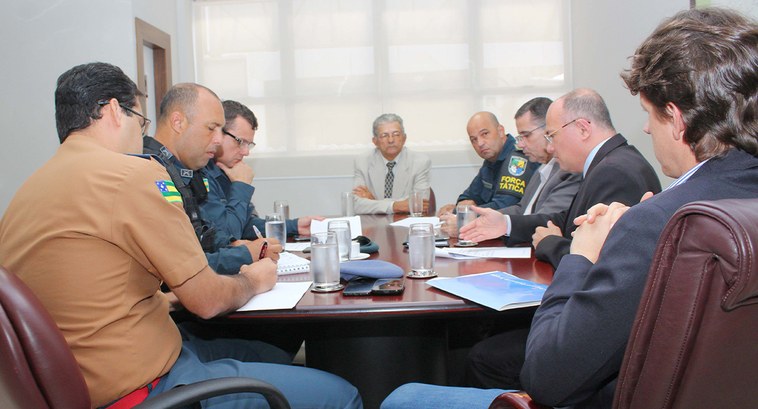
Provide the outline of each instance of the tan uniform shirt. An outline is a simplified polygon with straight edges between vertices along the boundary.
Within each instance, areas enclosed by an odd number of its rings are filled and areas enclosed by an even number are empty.
[[[94,406],[100,406],[143,386],[169,370],[177,359],[181,346],[180,334],[169,315],[167,298],[158,290],[162,280],[174,287],[194,276],[208,264],[180,202],[171,204],[159,189],[160,182],[170,179],[164,168],[156,161],[112,152],[90,141],[71,139],[63,143],[52,159],[30,177],[16,194],[0,222],[0,262],[29,285],[51,314],[66,338],[84,374]]]

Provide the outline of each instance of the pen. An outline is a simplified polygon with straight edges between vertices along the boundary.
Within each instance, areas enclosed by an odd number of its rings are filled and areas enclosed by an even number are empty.
[[[265,240],[261,248],[261,250],[259,256],[259,260],[263,258],[264,258],[265,255],[267,250],[268,244],[267,240],[266,242]]]
[[[264,237],[258,228],[254,225],[252,226],[257,238],[262,238]]]

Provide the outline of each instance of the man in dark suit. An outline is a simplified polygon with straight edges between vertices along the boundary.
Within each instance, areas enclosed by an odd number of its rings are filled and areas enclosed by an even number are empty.
[[[514,215],[503,215],[490,209],[474,208],[482,217],[461,229],[461,238],[477,242],[504,235],[508,245],[532,242],[537,259],[549,262],[556,268],[562,256],[568,253],[574,226],[572,222],[574,218],[585,213],[593,205],[600,203],[609,204],[614,201],[630,205],[638,202],[644,193],[651,191],[655,193],[660,192],[660,183],[655,172],[647,160],[616,131],[611,121],[606,104],[598,93],[590,89],[576,89],[561,97],[552,104],[547,112],[545,137],[549,142],[547,150],[552,153],[562,169],[569,172],[582,173],[583,181],[570,207],[564,211],[550,214]]]
[[[628,339],[660,233],[670,217],[681,206],[692,201],[758,197],[758,124],[755,116],[758,106],[757,72],[758,24],[730,11],[715,9],[689,9],[681,12],[661,24],[635,52],[631,69],[622,75],[631,92],[640,96],[641,105],[649,115],[644,130],[651,135],[656,155],[665,174],[678,179],[663,192],[631,208],[618,203],[593,207],[588,215],[579,219],[570,254],[563,258],[533,320],[526,348],[526,361],[520,376],[524,389],[538,402],[554,406],[578,408],[611,408],[617,379]],[[408,384],[393,392],[382,404],[382,409],[456,407],[484,407],[503,390],[496,389],[448,388],[430,385]]]
[[[536,401],[554,406],[595,407],[610,408],[624,352],[661,230],[678,208],[692,201],[758,197],[758,122],[755,113],[758,108],[757,72],[758,24],[729,11],[713,9],[683,11],[661,25],[635,52],[631,69],[622,75],[631,93],[639,94],[642,107],[649,115],[644,131],[651,135],[656,156],[665,175],[678,179],[663,192],[631,208],[618,203],[593,207],[587,217],[581,217],[571,247],[571,254],[563,258],[533,320],[526,350],[526,360],[521,376],[524,387]]]

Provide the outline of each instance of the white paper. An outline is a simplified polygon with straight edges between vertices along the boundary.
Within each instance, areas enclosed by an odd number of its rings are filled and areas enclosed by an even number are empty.
[[[464,256],[468,256],[468,258],[531,258],[531,247],[473,247],[465,248],[445,247],[447,248],[438,249],[451,254],[450,258],[459,258],[455,255]]]
[[[290,309],[294,308],[305,293],[311,287],[312,281],[306,281],[302,282],[277,282],[273,289],[265,293],[259,294],[255,296],[244,305],[237,310],[238,311],[276,310],[277,309]]]
[[[448,251],[451,248],[441,248],[437,247],[435,250],[435,256],[437,257],[457,259],[475,259],[481,257],[452,253]]]
[[[285,244],[285,250],[288,251],[297,251],[301,252],[306,248],[310,246],[310,242],[297,242],[291,243],[289,242]]]
[[[310,231],[311,229],[311,234],[325,232],[328,230],[328,222],[334,220],[348,220],[350,223],[351,231],[351,235],[353,239],[358,236],[362,235],[362,230],[360,216],[353,216],[349,217],[328,218],[321,221],[315,220],[311,220]]]
[[[435,227],[439,227],[441,223],[439,217],[407,217],[407,218],[394,222],[389,225],[393,226],[397,226],[408,227],[412,224],[417,223],[431,223]]]

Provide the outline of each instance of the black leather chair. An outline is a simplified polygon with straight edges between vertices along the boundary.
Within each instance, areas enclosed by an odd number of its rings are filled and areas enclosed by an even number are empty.
[[[632,329],[617,383],[613,407],[617,409],[682,408],[758,408],[758,288],[758,199],[731,199],[710,202],[702,201],[685,205],[675,213],[661,234],[645,288]],[[536,409],[545,407],[531,401],[525,393],[505,393],[492,402],[490,409]]]
[[[0,393],[3,409],[82,409],[91,407],[90,397],[81,371],[62,334],[44,307],[28,287],[15,275],[0,266]],[[273,408],[286,409],[290,407],[281,392],[271,385],[254,379],[233,377],[209,380],[177,388],[143,402],[136,407],[141,409],[178,408],[211,397],[230,393],[251,392],[262,394]]]

